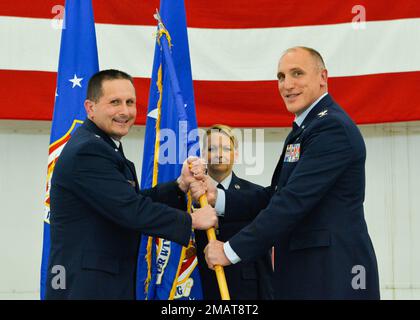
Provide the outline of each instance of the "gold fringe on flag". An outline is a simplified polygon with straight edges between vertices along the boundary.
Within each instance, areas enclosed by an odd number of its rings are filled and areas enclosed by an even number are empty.
[[[161,115],[162,95],[163,91],[162,76],[162,65],[160,65],[158,71],[156,84],[158,88],[159,94],[159,98],[157,106],[157,113],[156,128],[155,126],[156,132],[155,142],[154,157],[153,170],[152,187],[156,186],[158,182],[158,162],[159,158],[160,138],[160,129]],[[147,277],[144,284],[146,294],[148,291],[151,278],[152,251],[153,237],[148,236],[147,252],[145,257],[147,264],[148,270]]]

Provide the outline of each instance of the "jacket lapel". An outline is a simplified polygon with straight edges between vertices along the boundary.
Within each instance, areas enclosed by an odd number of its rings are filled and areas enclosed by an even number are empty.
[[[138,181],[135,168],[134,163],[133,163],[129,160],[125,158],[125,162],[129,168],[133,176],[135,184],[135,189],[138,194],[140,190]]]
[[[315,118],[325,111],[328,112],[328,107],[334,103],[334,102],[328,93],[324,98],[320,100],[316,106],[310,111],[299,128],[295,131],[291,131],[287,137],[284,144],[281,156],[277,164],[276,168],[272,177],[271,186],[273,189],[277,186],[283,164],[285,153],[287,146],[303,133],[303,132]]]
[[[303,130],[301,126],[300,128],[294,131],[291,131],[286,138],[280,158],[277,164],[276,168],[272,177],[271,186],[273,188],[278,185],[278,181],[283,164],[286,148],[288,144],[292,141],[299,135],[301,134]]]
[[[93,122],[89,119],[86,119],[83,125],[89,131],[94,133],[94,134],[99,136],[108,144],[114,149],[117,149],[117,147],[113,140]],[[135,183],[135,189],[138,194],[139,191],[139,186],[136,173],[135,167],[133,163],[127,159],[126,158],[123,152],[118,152],[121,156],[129,169],[133,178],[133,182]]]
[[[232,173],[232,177],[231,182],[229,186],[228,190],[237,190],[239,186],[239,190],[241,188],[241,184],[239,179],[234,173],[233,171]]]

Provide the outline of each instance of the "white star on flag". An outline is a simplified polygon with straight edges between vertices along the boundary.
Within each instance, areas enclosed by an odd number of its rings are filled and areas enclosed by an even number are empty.
[[[158,114],[158,109],[156,108],[152,110],[148,113],[148,115],[146,116],[153,118],[157,120]]]
[[[78,75],[74,74],[74,78],[73,79],[69,79],[69,81],[73,83],[72,89],[73,88],[76,86],[82,87],[80,82],[82,82],[80,81],[84,79],[82,78],[77,78],[77,76]]]

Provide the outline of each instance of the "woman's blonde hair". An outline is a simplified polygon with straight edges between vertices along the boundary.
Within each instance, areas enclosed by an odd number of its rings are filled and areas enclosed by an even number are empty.
[[[233,144],[236,150],[238,146],[238,142],[236,137],[233,132],[233,130],[230,126],[222,124],[215,124],[206,130],[206,138],[210,136],[212,132],[219,132],[224,134],[229,137],[229,138]],[[203,148],[205,149],[207,145],[207,139],[203,139]]]

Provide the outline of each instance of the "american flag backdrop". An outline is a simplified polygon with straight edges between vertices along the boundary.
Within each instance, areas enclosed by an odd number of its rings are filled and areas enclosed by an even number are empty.
[[[289,47],[299,45],[313,47],[323,55],[329,72],[329,91],[358,124],[420,120],[420,2],[416,0],[391,1],[387,0],[318,0],[185,0],[198,126],[206,126],[220,122],[239,127],[262,127],[289,126],[293,117],[287,113],[278,93],[276,79],[277,62],[282,52]],[[61,30],[55,27],[57,20],[63,16],[64,0],[0,0],[0,92],[2,99],[0,119],[52,120]],[[137,124],[145,124],[155,41],[156,23],[153,17],[160,0],[93,0],[100,69],[113,68],[124,70],[134,76],[138,98],[138,111]]]

